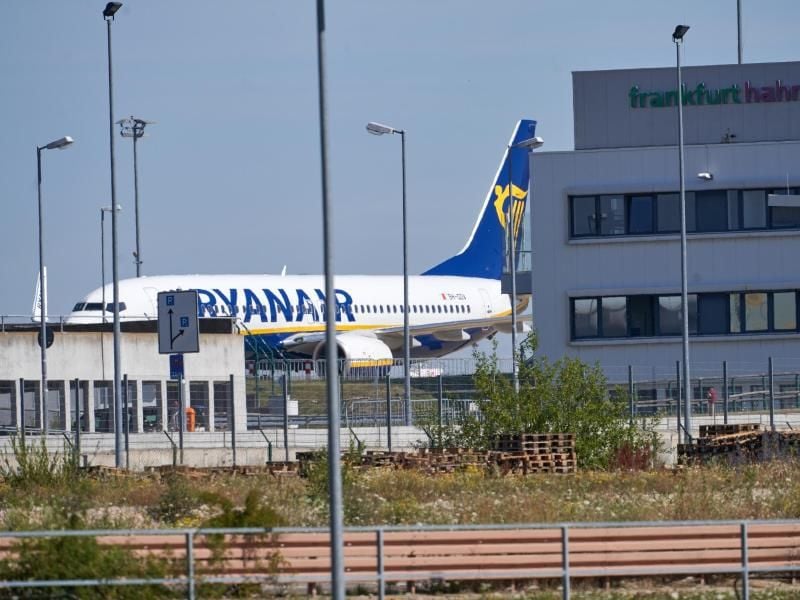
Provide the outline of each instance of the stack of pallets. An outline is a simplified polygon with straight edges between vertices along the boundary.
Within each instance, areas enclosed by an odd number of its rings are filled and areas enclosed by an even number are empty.
[[[756,460],[761,457],[765,444],[765,433],[761,429],[761,425],[756,423],[746,423],[742,424],[706,425],[700,426],[700,435],[692,444],[678,444],[678,463],[682,465],[703,464],[714,461],[741,462]]]
[[[575,449],[575,435],[570,433],[534,434],[505,434],[499,435],[493,440],[490,461],[498,467],[502,473],[569,473],[577,471],[577,461]]]

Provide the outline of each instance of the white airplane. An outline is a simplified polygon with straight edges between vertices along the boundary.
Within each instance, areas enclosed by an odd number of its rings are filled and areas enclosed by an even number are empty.
[[[506,219],[511,212],[517,250],[520,246],[521,223],[528,195],[529,169],[527,150],[513,145],[534,138],[536,121],[520,120],[516,126],[468,241],[459,253],[417,276],[409,276],[409,326],[412,358],[440,357],[500,331],[510,332],[510,296],[501,293],[501,276],[507,255]],[[286,357],[320,359],[325,357],[325,312],[324,277],[320,275],[223,275],[148,276],[119,281],[120,320],[156,320],[158,292],[195,289],[198,293],[198,316],[234,318],[251,349],[261,346]],[[403,354],[403,276],[348,275],[334,277],[337,302],[336,326],[338,351],[351,367],[387,366]],[[103,298],[112,298],[112,285],[94,290],[74,306],[67,322],[78,323],[111,321],[113,304],[103,305]],[[527,307],[528,297],[517,298],[519,312]],[[509,159],[512,163],[513,183],[509,191]],[[509,196],[514,202],[509,212]]]

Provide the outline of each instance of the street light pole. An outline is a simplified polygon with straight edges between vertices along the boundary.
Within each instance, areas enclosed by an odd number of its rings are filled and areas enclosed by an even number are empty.
[[[120,126],[120,136],[132,138],[133,144],[134,181],[135,203],[135,239],[136,247],[135,254],[136,276],[141,278],[141,271],[142,259],[140,243],[139,206],[137,142],[144,135],[146,125],[154,123],[153,122],[131,116],[130,118],[121,120],[117,122]]]
[[[506,222],[507,240],[510,257],[509,263],[511,274],[511,321],[512,329],[511,333],[512,347],[512,379],[514,392],[516,395],[519,391],[517,344],[516,336],[517,332],[517,305],[516,282],[516,229],[514,225],[516,218],[514,206],[512,158],[513,150],[519,148],[523,148],[529,151],[542,146],[544,142],[541,137],[536,136],[508,146],[508,167],[509,190],[508,194],[509,202]],[[520,225],[522,218],[520,214]]]
[[[681,244],[681,290],[682,322],[682,345],[683,375],[685,408],[684,412],[685,442],[691,444],[691,429],[692,393],[690,371],[689,348],[688,280],[687,267],[687,241],[686,208],[684,173],[684,144],[682,104],[683,100],[680,54],[680,48],[684,37],[690,26],[678,25],[675,29],[672,37],[676,47],[676,56],[678,95],[678,136],[679,140],[678,149],[681,220],[680,240]]]
[[[340,443],[340,410],[338,364],[338,347],[336,339],[336,317],[338,313],[333,274],[332,233],[332,214],[329,197],[329,182],[327,156],[327,119],[325,97],[325,72],[324,49],[325,29],[324,0],[316,0],[317,33],[318,105],[320,132],[321,184],[322,197],[323,253],[325,289],[326,353],[326,391],[328,414],[328,466],[330,545],[331,595],[334,600],[345,600],[345,581],[343,535],[343,518]]]
[[[66,136],[42,146],[37,146],[37,179],[38,213],[39,280],[40,353],[41,367],[41,387],[39,404],[40,408],[41,426],[44,433],[48,433],[47,404],[47,359],[46,355],[47,345],[47,338],[46,317],[47,313],[46,302],[44,260],[43,227],[44,216],[42,198],[42,176],[41,155],[43,149],[62,149],[73,143],[72,137]]]
[[[403,344],[404,360],[404,403],[405,425],[412,425],[411,403],[410,362],[409,303],[409,287],[408,264],[407,233],[406,173],[405,131],[375,122],[369,122],[366,127],[368,132],[375,135],[394,134],[399,134],[401,138],[402,199],[402,235],[403,257]]]
[[[117,247],[117,211],[113,209],[111,213],[112,245],[113,306],[113,346],[114,368],[114,395],[115,417],[114,421],[115,437],[115,465],[118,469],[123,467],[122,395],[121,384],[120,329],[119,300],[119,281]],[[115,146],[114,141],[112,55],[111,32],[111,25],[115,14],[123,4],[119,2],[108,2],[102,13],[107,24],[108,89],[109,107],[110,168],[111,190],[111,206],[116,208],[115,165]]]

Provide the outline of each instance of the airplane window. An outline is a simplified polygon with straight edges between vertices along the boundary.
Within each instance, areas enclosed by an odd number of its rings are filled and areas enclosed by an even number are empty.
[[[442,309],[441,305],[437,305],[437,311],[438,313],[442,313]]]
[[[470,305],[467,305],[467,312],[470,313],[471,313],[471,309]]]
[[[84,310],[85,303],[77,303],[73,308],[73,312],[81,311]]]
[[[383,313],[384,311],[384,307],[383,305],[379,305],[379,309],[380,313]]]
[[[372,312],[377,314],[378,310],[377,311],[377,306],[375,305],[372,306],[373,310],[374,311]]]
[[[425,305],[425,312],[428,313],[430,312],[430,307],[429,305]]]
[[[113,312],[114,308],[114,303],[108,303],[106,307],[106,312]],[[126,304],[123,302],[119,302],[119,311],[121,312],[126,309]],[[93,310],[102,310],[102,304],[97,304],[98,308]],[[91,304],[87,304],[87,310],[91,310],[88,306],[92,306]]]
[[[417,305],[413,305],[411,306],[412,312],[416,313],[417,311]]]
[[[392,305],[392,309],[393,313],[397,313],[397,305]]]
[[[354,313],[358,313],[358,305],[353,305],[353,311]]]
[[[401,314],[404,313],[404,308],[401,304],[400,308],[400,312]]]
[[[451,305],[450,304],[449,311],[451,313],[455,312],[454,311],[454,307]]]

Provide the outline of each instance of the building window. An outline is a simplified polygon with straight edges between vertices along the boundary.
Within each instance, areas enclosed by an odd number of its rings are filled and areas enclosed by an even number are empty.
[[[768,330],[768,302],[766,293],[748,293],[744,295],[744,313],[745,331],[750,332],[764,331]]]
[[[635,195],[629,197],[628,212],[628,233],[633,234],[647,234],[654,232],[654,221],[655,213],[653,196],[649,195]]]
[[[162,387],[160,381],[142,381],[143,432],[161,431],[163,429],[162,420]]]
[[[774,292],[773,297],[774,329],[778,331],[797,330],[797,315],[796,292]]]
[[[0,428],[4,429],[13,430],[17,428],[16,409],[16,381],[10,380],[6,381],[0,381]]]
[[[584,197],[578,196],[572,198],[572,236],[592,236],[597,235],[596,224],[596,200],[595,196],[590,196]]]
[[[189,384],[189,401],[188,406],[195,410],[195,431],[208,431],[209,417],[209,387],[207,381],[191,381]]]
[[[723,190],[708,190],[695,192],[696,227],[693,231],[704,232],[719,232],[728,230],[728,204],[727,191]]]
[[[681,296],[658,296],[658,310],[659,332],[662,335],[680,335],[682,331],[681,306]]]
[[[656,203],[657,217],[657,231],[660,233],[668,233],[679,232],[681,219],[680,212],[680,198],[679,194],[673,193],[658,194]]]
[[[94,416],[95,424],[94,431],[107,433],[114,431],[114,423],[113,382],[106,380],[94,382]]]
[[[800,227],[800,207],[796,206],[776,206],[770,205],[769,209],[770,215],[770,223],[773,228],[783,228]],[[771,195],[781,196],[784,195],[796,195],[800,193],[800,189],[796,188],[790,189],[784,188],[771,191]]]
[[[600,197],[600,217],[599,219],[601,235],[621,235],[625,233],[625,197],[622,195],[604,195]]]
[[[680,195],[674,192],[653,193],[613,194],[570,197],[571,237],[637,235],[657,233],[668,234],[680,231]],[[756,189],[721,189],[686,192],[686,226],[688,232],[706,233],[791,228],[800,228],[800,206],[783,206],[779,199],[769,200],[768,196],[795,195],[800,194],[800,188],[774,190]]]
[[[698,316],[699,334],[723,334],[728,333],[729,321],[728,311],[729,309],[729,296],[726,294],[700,294],[698,304],[699,312]]]
[[[737,293],[729,294],[730,301],[729,304],[729,314],[730,318],[729,325],[729,331],[732,333],[740,333],[742,330],[741,321],[742,323],[742,311],[741,294]]]
[[[231,407],[232,395],[230,381],[213,381],[214,405],[214,427],[215,431],[222,431],[231,429],[230,419],[232,414]]]
[[[579,338],[598,337],[598,299],[594,298],[586,298],[584,299],[573,299],[573,338]]]
[[[653,296],[632,296],[628,298],[629,332],[630,337],[650,336],[654,336],[654,327]]]
[[[761,229],[765,228],[767,224],[766,217],[766,194],[764,190],[743,190],[741,194],[742,229]]]
[[[626,297],[621,296],[619,297],[605,297],[601,299],[601,331],[603,337],[625,337],[627,334],[627,316]]]

